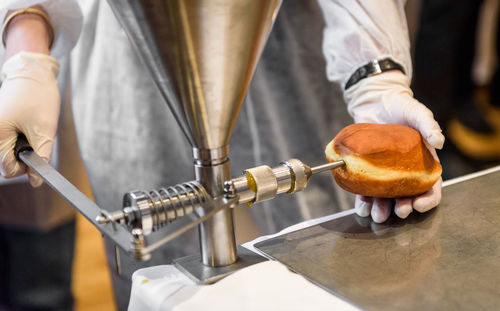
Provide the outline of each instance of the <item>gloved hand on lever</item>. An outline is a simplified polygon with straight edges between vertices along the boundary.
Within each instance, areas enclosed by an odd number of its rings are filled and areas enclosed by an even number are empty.
[[[409,86],[409,80],[406,75],[398,71],[389,71],[363,79],[345,91],[344,97],[348,105],[348,110],[356,123],[379,123],[386,124],[390,123],[406,125],[419,131],[434,157],[438,160],[435,149],[442,149],[444,142],[444,137],[438,124],[434,119],[432,112],[421,103],[413,98],[413,94]],[[401,218],[406,218],[414,209],[420,212],[425,212],[437,206],[441,199],[441,191],[442,179],[440,178],[428,192],[414,197],[396,199],[394,204],[393,199],[377,198],[356,195],[355,208],[357,215],[365,217],[371,215],[374,221],[378,223],[386,221],[394,205],[395,214]]]
[[[1,71],[2,84],[0,90],[0,144],[1,174],[7,178],[21,175],[27,172],[32,186],[37,187],[42,184],[42,180],[38,175],[16,160],[13,150],[19,133],[24,133],[33,149],[46,161],[50,160],[57,128],[60,109],[60,98],[56,79],[59,69],[59,63],[52,57],[44,54],[36,53],[20,52],[9,58],[4,64]]]

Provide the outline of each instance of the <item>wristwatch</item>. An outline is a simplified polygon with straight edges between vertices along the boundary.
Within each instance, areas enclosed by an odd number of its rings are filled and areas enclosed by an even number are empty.
[[[405,72],[403,66],[389,58],[386,58],[381,60],[374,60],[358,68],[351,76],[347,82],[345,86],[345,90],[346,90],[361,80],[368,77],[382,73],[389,70],[399,70],[404,74]]]

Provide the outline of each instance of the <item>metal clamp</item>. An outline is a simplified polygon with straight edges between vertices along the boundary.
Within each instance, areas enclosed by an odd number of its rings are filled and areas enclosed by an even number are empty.
[[[277,179],[272,169],[268,166],[263,165],[246,170],[247,179],[249,184],[249,189],[255,192],[254,202],[259,202],[272,199],[277,196],[278,188],[278,184]]]
[[[300,191],[306,188],[309,179],[311,175],[310,168],[301,161],[297,159],[291,159],[286,161],[281,162],[280,164],[284,165],[290,169],[290,175],[292,180],[291,187],[286,193],[288,194]]]

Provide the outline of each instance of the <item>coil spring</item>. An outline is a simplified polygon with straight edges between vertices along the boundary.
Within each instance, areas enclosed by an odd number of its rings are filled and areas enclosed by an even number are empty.
[[[208,195],[204,188],[196,181],[192,181],[168,187],[152,190],[148,192],[144,191],[140,191],[129,194],[133,196],[131,201],[134,201],[140,215],[137,220],[141,221],[141,226],[147,234],[148,231],[155,231],[175,220],[186,215],[194,212],[196,207],[203,204],[208,201]]]

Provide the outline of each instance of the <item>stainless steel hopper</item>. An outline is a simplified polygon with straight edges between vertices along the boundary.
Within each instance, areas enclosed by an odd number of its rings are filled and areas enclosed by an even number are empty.
[[[162,95],[174,114],[189,141],[195,150],[195,160],[210,161],[225,158],[230,137],[257,63],[279,7],[281,0],[121,0],[109,0],[110,5],[144,63],[151,73]]]

